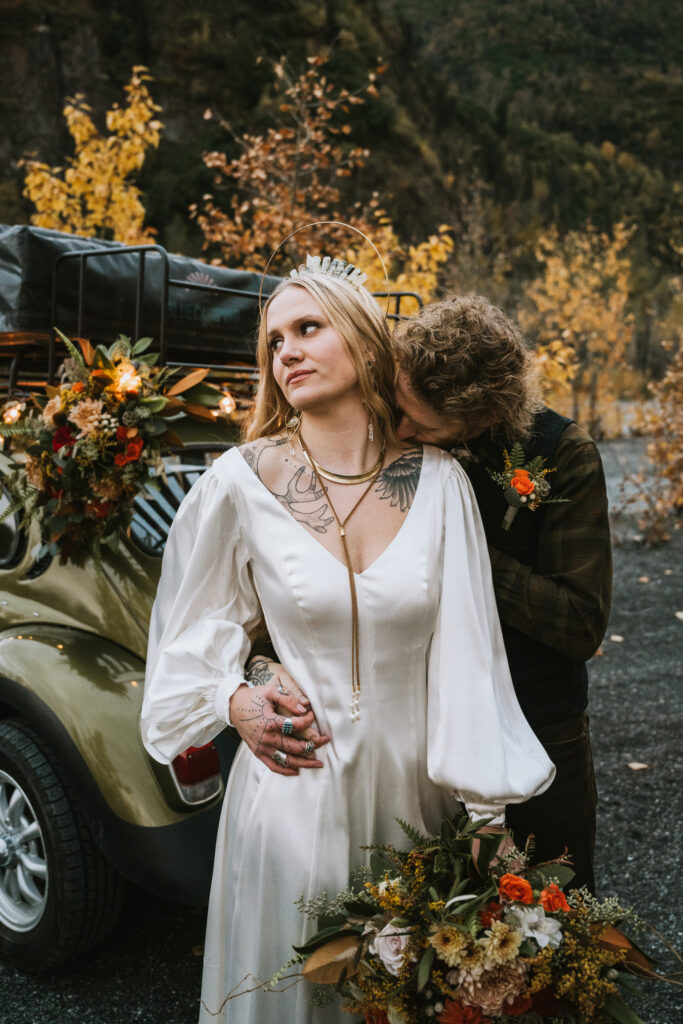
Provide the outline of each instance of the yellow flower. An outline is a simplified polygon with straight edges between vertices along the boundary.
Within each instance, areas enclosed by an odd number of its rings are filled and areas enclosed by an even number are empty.
[[[453,926],[440,926],[433,930],[429,938],[430,945],[435,949],[437,954],[448,966],[453,967],[460,965],[463,955],[469,952],[470,943],[468,936]]]
[[[517,955],[522,942],[522,936],[519,932],[515,931],[507,924],[501,921],[493,921],[490,928],[486,933],[486,937],[480,942],[484,953],[487,968],[496,965],[502,965],[514,959]]]

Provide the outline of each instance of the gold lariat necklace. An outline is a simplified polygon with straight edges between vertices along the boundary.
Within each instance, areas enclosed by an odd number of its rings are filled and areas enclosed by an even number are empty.
[[[351,598],[352,621],[351,658],[352,693],[350,703],[351,722],[357,722],[360,718],[360,695],[361,689],[360,670],[358,605],[355,579],[346,537],[346,525],[353,514],[367,495],[382,469],[385,457],[386,445],[382,445],[379,460],[369,473],[354,477],[342,476],[321,471],[321,467],[313,459],[299,431],[298,439],[305,457],[312,469],[320,487],[324,493],[332,513],[338,526],[348,573]],[[367,486],[343,521],[338,517],[323,478],[344,484],[368,482]]]

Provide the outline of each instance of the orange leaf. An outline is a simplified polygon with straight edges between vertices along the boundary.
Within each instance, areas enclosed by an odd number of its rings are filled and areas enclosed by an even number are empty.
[[[216,418],[211,410],[206,407],[186,402],[183,406],[184,410],[191,415],[201,419],[208,420],[215,422]]]
[[[626,949],[626,956],[623,963],[632,973],[642,977],[654,977],[649,961],[631,942],[626,936],[613,926],[608,925],[601,930],[598,938],[599,942],[603,947],[617,951]]]
[[[344,979],[354,975],[357,971],[356,955],[362,944],[361,938],[355,934],[340,937],[329,942],[315,950],[303,966],[303,974],[309,981],[319,984],[337,984]]]
[[[165,393],[167,397],[176,395],[181,393],[201,382],[208,373],[208,369],[199,368],[192,371],[169,388]]]
[[[76,340],[80,346],[86,365],[91,366],[94,358],[95,349],[87,339],[77,338]]]

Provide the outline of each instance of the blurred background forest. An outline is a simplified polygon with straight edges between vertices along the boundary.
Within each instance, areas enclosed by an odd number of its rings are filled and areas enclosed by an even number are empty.
[[[121,111],[135,102],[121,174],[137,186],[121,200],[129,234],[106,218],[83,220],[82,232],[128,240],[152,237],[170,250],[238,266],[262,268],[273,248],[298,222],[337,215],[369,231],[388,257],[394,281],[430,297],[450,290],[483,292],[519,319],[545,362],[553,404],[580,417],[598,436],[623,429],[614,400],[638,405],[668,372],[667,393],[680,397],[683,225],[682,211],[683,7],[658,0],[365,0],[204,1],[194,9],[178,0],[0,0],[4,40],[0,80],[0,222],[79,229],[55,211],[63,169],[90,132],[122,136]],[[64,102],[78,94],[84,96],[64,117]],[[670,480],[682,467],[668,452]]]

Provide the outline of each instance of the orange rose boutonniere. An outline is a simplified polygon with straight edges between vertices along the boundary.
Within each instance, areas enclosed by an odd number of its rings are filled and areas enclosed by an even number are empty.
[[[509,453],[505,448],[503,452],[504,468],[502,473],[487,469],[491,478],[503,488],[505,498],[509,506],[501,523],[502,529],[509,530],[518,510],[524,506],[533,512],[542,504],[567,502],[569,499],[558,497],[548,497],[551,487],[546,478],[555,468],[543,468],[544,458],[537,456],[529,462],[525,462],[525,455],[520,443],[516,442]]]

